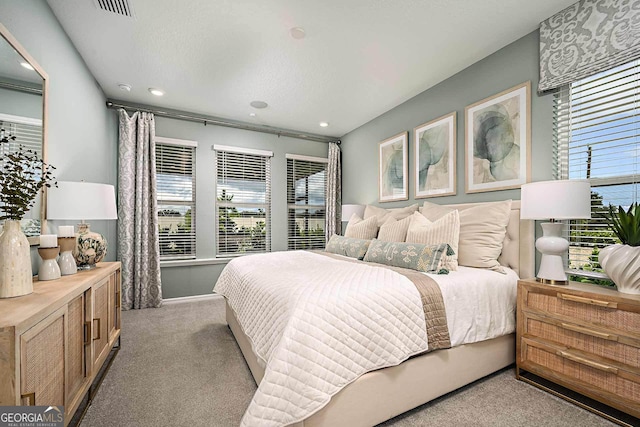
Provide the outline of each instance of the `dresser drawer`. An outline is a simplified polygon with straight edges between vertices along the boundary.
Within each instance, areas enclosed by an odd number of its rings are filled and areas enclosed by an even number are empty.
[[[594,324],[629,332],[634,331],[637,337],[640,330],[640,312],[625,310],[619,303],[603,298],[589,298],[559,291],[550,293],[541,293],[528,291],[526,295],[525,309],[532,309],[552,315],[556,314],[568,318],[577,319]]]
[[[608,398],[609,404],[637,417],[640,413],[640,373],[635,370],[626,370],[616,363],[607,363],[606,361],[590,359],[588,355],[559,346],[549,345],[540,341],[523,338],[521,343],[523,360],[520,362],[523,368],[553,380],[562,380],[564,385],[586,395],[595,398],[601,397]]]
[[[549,319],[524,313],[524,336],[532,336],[570,348],[576,349],[633,367],[640,367],[640,342],[617,335],[612,332],[578,324]]]

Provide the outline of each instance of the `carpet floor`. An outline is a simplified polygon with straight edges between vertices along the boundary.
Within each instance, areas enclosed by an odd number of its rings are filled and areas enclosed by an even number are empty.
[[[224,318],[224,302],[221,297],[203,300],[165,304],[162,308],[122,312],[122,348],[116,357],[82,423],[82,427],[119,426],[153,427],[166,426],[237,426],[257,387]],[[543,426],[572,427],[609,426],[613,424],[591,413],[517,380],[513,369],[506,369],[381,424],[383,426],[489,426],[494,427]]]

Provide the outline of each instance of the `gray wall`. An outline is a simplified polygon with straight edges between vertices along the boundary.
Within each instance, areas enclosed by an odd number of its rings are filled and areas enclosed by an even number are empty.
[[[196,154],[196,210],[197,238],[196,247],[198,258],[215,258],[215,244],[216,220],[214,211],[215,195],[213,187],[214,179],[214,153],[210,147],[214,144],[234,146],[272,151],[274,155],[271,160],[272,198],[272,251],[287,250],[286,170],[286,153],[323,157],[327,157],[328,145],[323,143],[307,141],[236,129],[201,124],[164,118],[156,116],[156,136],[193,140],[199,143]],[[163,298],[169,298],[210,293],[225,264],[212,264],[198,266],[162,267]]]
[[[18,116],[38,119],[42,119],[42,96],[25,92],[0,88],[0,113]]]
[[[58,180],[97,182],[115,185],[117,180],[117,122],[114,115],[105,108],[105,97],[89,70],[44,0],[0,1],[0,21],[47,72],[50,79],[48,105],[48,161],[57,168],[56,176]],[[104,234],[109,242],[110,249],[106,260],[116,260],[116,221],[94,221],[91,228]],[[50,222],[50,231],[55,232],[57,226],[66,222]],[[36,264],[38,258],[36,252],[32,250],[32,261]]]
[[[453,111],[457,112],[457,143],[456,147],[457,163],[457,194],[453,196],[424,199],[436,203],[453,203],[520,199],[520,190],[508,190],[470,194],[465,194],[464,154],[464,109],[468,105],[529,80],[532,84],[532,143],[532,181],[552,179],[551,161],[552,157],[552,96],[539,97],[535,94],[538,80],[539,42],[538,31],[535,31],[391,110],[342,137],[343,163],[343,203],[373,204],[378,205],[378,142],[403,131],[409,131],[409,201],[380,204],[384,207],[404,206],[413,203],[414,175],[411,166],[415,160],[413,148],[413,129],[419,125]]]

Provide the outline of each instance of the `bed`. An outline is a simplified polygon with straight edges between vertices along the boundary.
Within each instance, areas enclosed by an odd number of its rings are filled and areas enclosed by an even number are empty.
[[[508,366],[515,362],[515,333],[510,333],[489,339],[412,356],[398,364],[359,375],[331,397],[330,401],[307,417],[290,424],[297,427],[324,426],[370,426],[382,422]],[[534,272],[534,233],[533,222],[520,220],[520,204],[515,200],[511,205],[505,238],[498,261],[521,277],[532,277]],[[267,362],[256,355],[254,349],[257,344],[249,338],[240,324],[237,316],[227,300],[226,313],[227,321],[257,384],[263,379]],[[476,204],[447,205],[462,210],[476,206]]]

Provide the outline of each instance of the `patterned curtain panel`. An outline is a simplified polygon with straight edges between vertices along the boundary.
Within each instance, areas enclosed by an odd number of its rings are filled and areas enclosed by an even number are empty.
[[[124,109],[119,109],[119,130],[118,225],[118,256],[122,264],[122,309],[161,307],[162,302],[157,201],[155,151],[155,124],[153,114],[136,112],[130,118]]]
[[[341,234],[341,172],[340,149],[338,143],[329,143],[326,188],[326,205],[325,228],[325,235],[327,243],[333,234]]]
[[[635,59],[640,58],[640,0],[582,0],[542,22],[540,28],[540,78],[538,91],[542,92],[551,90]]]

